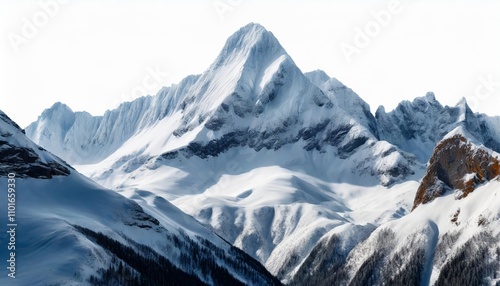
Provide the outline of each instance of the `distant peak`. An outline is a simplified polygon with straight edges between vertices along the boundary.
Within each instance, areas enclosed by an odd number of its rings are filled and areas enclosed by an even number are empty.
[[[379,106],[376,111],[375,113],[375,117],[377,118],[381,115],[386,113],[385,107],[383,105],[379,105]]]
[[[65,104],[60,102],[57,102],[53,104],[49,109],[50,110],[70,110],[68,111],[73,112],[71,108]]]
[[[244,31],[259,30],[263,32],[267,32],[267,29],[266,31],[265,27],[258,23],[251,22],[241,28],[240,29],[239,31],[246,32]]]
[[[412,100],[414,101],[405,100],[401,101],[398,105],[398,109],[404,108],[408,108],[412,109],[417,108],[425,108],[425,106],[441,106],[441,104],[437,100],[434,93],[429,91],[423,96],[417,97]]]
[[[462,97],[455,106],[458,107],[463,107],[468,105],[467,102],[466,98],[464,97]]]
[[[455,106],[455,108],[459,110],[460,115],[458,119],[458,121],[463,121],[467,120],[468,116],[473,113],[471,109],[469,107],[465,98],[466,97],[462,97],[459,101]]]
[[[326,79],[326,80],[330,79],[330,76],[324,71],[320,69],[318,69],[308,72],[306,72],[305,75],[313,76],[317,77],[320,77]]]
[[[414,102],[424,101],[428,103],[436,103],[437,101],[434,92],[429,91],[429,92],[426,93],[425,96],[421,97],[418,97],[414,99]]]
[[[49,109],[44,110],[39,118],[51,118],[53,119],[60,118],[65,125],[69,124],[69,125],[73,124],[75,114],[72,109],[65,104],[60,102],[56,102],[56,103],[52,105]]]
[[[434,92],[429,91],[429,92],[426,93],[425,98],[429,101],[436,101],[435,95]]]
[[[330,78],[328,74],[325,71],[317,69],[318,70],[311,71],[303,74],[312,81],[315,85],[320,86],[324,84],[330,80]]]
[[[266,37],[270,37],[274,38],[277,43],[277,40],[272,33],[268,31],[260,24],[251,23],[241,28],[232,35],[229,38],[226,44],[226,47],[229,48],[233,46],[246,46],[254,44],[258,42],[261,38]]]

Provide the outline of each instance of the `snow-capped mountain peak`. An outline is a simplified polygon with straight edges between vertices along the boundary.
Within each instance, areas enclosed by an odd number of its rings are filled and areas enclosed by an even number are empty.
[[[49,108],[44,111],[41,116],[44,118],[47,118],[53,115],[69,114],[73,114],[73,110],[68,106],[65,104],[61,102],[56,102]]]
[[[251,64],[251,61],[262,61],[257,58],[264,58],[267,56],[279,56],[286,53],[276,37],[259,24],[251,23],[241,28],[228,38],[222,50],[215,61],[212,67],[214,66],[227,65],[235,61],[241,62],[242,61]]]
[[[312,81],[316,86],[320,87],[330,80],[330,77],[325,71],[321,70],[318,69],[313,71],[304,73],[304,75]]]
[[[435,102],[437,101],[435,96],[434,92],[430,91],[426,93],[425,97],[428,102]]]
[[[466,106],[467,105],[467,101],[465,97],[462,97],[457,103],[455,106],[458,107]]]
[[[202,122],[208,123],[207,127],[214,126],[214,121],[219,122],[220,118],[227,109],[238,117],[243,118],[250,114],[261,113],[264,106],[267,102],[272,101],[277,94],[276,89],[283,85],[286,78],[295,78],[300,72],[274,35],[259,24],[251,23],[237,31],[229,38],[216,60],[202,75],[185,96],[179,107],[183,110],[183,124],[176,134],[183,135],[188,129],[193,129]],[[212,122],[208,121],[214,114],[218,114]]]
[[[475,115],[471,109],[470,108],[465,97],[462,97],[457,103],[454,108],[457,110],[458,114],[457,118],[457,122],[461,122],[466,125],[467,125],[467,127],[472,129],[471,132],[478,131],[473,129],[480,129],[479,124]]]

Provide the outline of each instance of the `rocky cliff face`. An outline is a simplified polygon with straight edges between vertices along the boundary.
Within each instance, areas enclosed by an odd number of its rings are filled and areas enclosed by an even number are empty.
[[[473,192],[477,185],[485,182],[497,177],[500,173],[500,164],[498,159],[485,150],[475,146],[467,140],[464,136],[457,134],[440,142],[436,147],[432,156],[426,173],[418,189],[415,199],[413,209],[415,209],[418,205],[427,203],[438,197],[444,195],[447,191],[458,190],[457,197],[459,199],[466,197],[469,193]]]
[[[470,134],[485,146],[497,152],[500,152],[500,142],[498,130],[500,119],[497,117],[490,117],[486,115],[473,112],[469,107],[465,99],[463,99],[455,106],[442,106],[436,99],[433,93],[429,92],[425,97],[419,97],[412,101],[403,101],[392,112],[386,112],[383,107],[379,107],[375,115],[378,129],[381,140],[385,140],[397,146],[404,151],[415,154],[422,163],[426,163],[432,155],[434,148],[444,136],[459,126],[464,126]]]
[[[61,160],[55,157],[44,149],[36,145],[24,136],[24,131],[5,114],[0,111],[0,176],[6,176],[10,173],[15,173],[17,177],[46,178],[51,178],[58,175],[69,175],[71,167]]]

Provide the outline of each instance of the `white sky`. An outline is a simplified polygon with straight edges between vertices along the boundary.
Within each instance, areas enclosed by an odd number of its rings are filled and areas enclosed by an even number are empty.
[[[230,0],[147,1],[115,0],[65,0],[66,4],[51,5],[49,16],[40,3],[55,3],[60,0],[16,1],[0,0],[0,32],[2,39],[0,50],[0,108],[23,127],[34,121],[43,110],[58,101],[66,103],[75,111],[85,110],[94,115],[99,115],[123,101],[130,100],[145,92],[153,94],[162,86],[178,82],[187,75],[202,73],[215,58],[229,36],[238,29],[250,22],[260,23],[274,33],[303,72],[321,68],[350,87],[369,103],[374,113],[378,105],[385,105],[387,111],[391,110],[402,100],[424,95],[428,91],[434,91],[439,101],[444,104],[453,105],[463,97],[467,97],[473,110],[500,116],[500,12],[500,1],[408,1],[401,1],[400,7],[387,23],[376,24],[374,13],[386,9],[391,1],[351,1],[310,1],[290,0],[284,1]],[[373,32],[367,44],[359,49],[348,61],[341,49],[342,43],[355,46],[354,39],[358,29],[364,31],[368,25]],[[149,79],[150,69],[158,69],[163,75],[157,80]],[[28,30],[26,22],[34,23],[36,32]],[[214,6],[232,8],[218,13]]]

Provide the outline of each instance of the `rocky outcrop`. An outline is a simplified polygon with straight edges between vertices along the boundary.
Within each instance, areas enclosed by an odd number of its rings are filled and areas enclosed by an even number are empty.
[[[500,173],[500,164],[499,159],[491,155],[488,151],[475,146],[467,140],[464,136],[457,134],[440,142],[436,147],[429,163],[426,173],[422,180],[415,197],[413,209],[422,204],[428,203],[437,197],[444,195],[447,191],[458,190],[457,198],[460,199],[465,197],[470,193],[474,191],[477,185],[485,182],[497,177]]]
[[[50,162],[43,162],[38,156],[33,149],[13,146],[5,141],[0,140],[0,176],[7,176],[8,173],[15,173],[17,177],[24,177],[48,179],[52,178],[53,176],[64,175],[70,175],[70,168],[54,161]]]
[[[23,130],[5,114],[0,111],[0,176],[6,176],[11,173],[15,173],[16,177],[45,178],[51,178],[60,175],[69,175],[71,171],[71,167],[62,161],[55,158],[44,149],[35,145],[26,138]],[[46,156],[42,155],[46,152]]]

